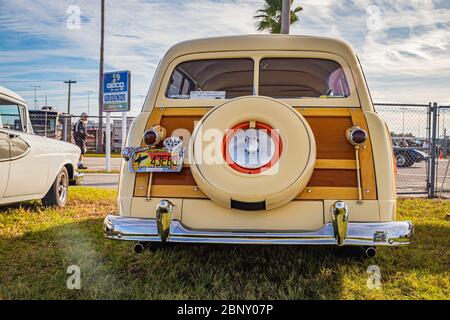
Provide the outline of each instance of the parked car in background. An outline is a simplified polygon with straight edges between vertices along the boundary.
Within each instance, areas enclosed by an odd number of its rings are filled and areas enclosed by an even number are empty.
[[[260,35],[202,39],[183,42],[171,48],[159,64],[142,111],[133,122],[124,148],[118,198],[118,215],[108,215],[104,222],[104,234],[111,239],[136,241],[135,250],[140,253],[147,246],[174,242],[191,243],[267,244],[358,246],[364,248],[368,256],[374,256],[376,246],[394,246],[410,244],[414,232],[410,221],[396,221],[395,171],[391,140],[385,123],[374,110],[361,66],[355,53],[348,44],[334,39],[288,35]]]
[[[33,132],[38,135],[59,140],[68,140],[69,137],[65,135],[70,135],[71,127],[70,119],[67,114],[62,113],[55,110],[51,107],[44,107],[40,110],[29,110],[30,120],[33,128]]]
[[[69,182],[81,183],[82,177],[76,170],[80,151],[78,147],[72,144],[39,136],[33,133],[26,102],[20,96],[4,87],[0,87],[0,205],[13,203],[36,199],[42,199],[43,205],[58,206],[64,206],[67,200]]]
[[[393,148],[396,161],[397,167],[410,167],[415,163],[417,163],[428,160],[428,154],[415,148],[411,147],[404,147],[394,146],[394,148]]]

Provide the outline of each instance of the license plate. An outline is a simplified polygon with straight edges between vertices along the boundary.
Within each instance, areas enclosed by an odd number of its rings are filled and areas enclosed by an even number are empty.
[[[131,172],[180,172],[183,166],[184,148],[180,148],[179,150],[175,151],[170,151],[165,148],[146,148],[133,151],[129,161],[129,168]]]

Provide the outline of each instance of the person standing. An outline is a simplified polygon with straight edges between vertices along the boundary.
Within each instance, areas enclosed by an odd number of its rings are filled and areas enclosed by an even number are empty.
[[[78,164],[78,169],[87,169],[87,167],[83,165],[83,157],[86,152],[86,139],[89,138],[94,138],[94,136],[88,134],[87,129],[88,114],[84,112],[80,115],[80,119],[74,124],[73,131],[73,136],[75,144],[81,149],[81,152]]]

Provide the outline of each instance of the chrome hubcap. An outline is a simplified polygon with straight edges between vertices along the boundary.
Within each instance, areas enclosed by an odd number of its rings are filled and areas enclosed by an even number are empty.
[[[406,161],[405,157],[403,155],[399,155],[398,157],[397,155],[397,164],[400,165],[404,165]]]
[[[58,197],[60,202],[64,202],[66,198],[67,195],[68,181],[66,174],[64,172],[60,174],[59,179],[57,191],[58,193]]]

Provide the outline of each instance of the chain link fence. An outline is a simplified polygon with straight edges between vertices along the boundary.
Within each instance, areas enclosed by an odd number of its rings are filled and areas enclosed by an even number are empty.
[[[376,104],[375,108],[378,113],[387,123],[389,128],[393,146],[393,151],[397,166],[397,194],[428,194],[430,179],[429,175],[430,169],[431,138],[430,133],[431,121],[430,104]]]
[[[403,195],[422,195],[430,197],[441,196],[450,196],[450,172],[449,168],[450,146],[449,136],[450,132],[450,106],[439,106],[435,103],[423,104],[400,104],[376,103],[375,108],[378,113],[387,123],[390,131],[397,168],[397,193]],[[35,133],[52,138],[72,142],[72,129],[75,122],[79,120],[79,116],[70,115],[51,110],[30,110],[30,116]],[[99,116],[89,116],[87,126],[88,133],[94,137],[86,140],[88,152],[94,153],[98,150],[105,150],[105,116],[102,120],[103,126],[99,129]],[[122,116],[111,116],[111,152],[120,152],[122,145]],[[134,117],[127,117],[127,133]],[[100,133],[103,140],[96,139]],[[101,146],[97,145],[101,140]]]

